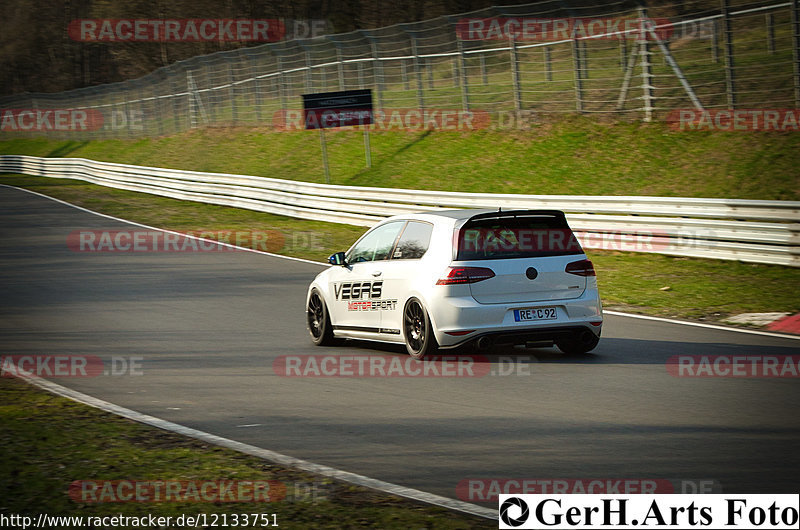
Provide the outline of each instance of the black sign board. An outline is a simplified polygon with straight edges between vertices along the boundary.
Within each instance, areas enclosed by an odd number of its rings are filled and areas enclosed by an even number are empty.
[[[319,129],[371,124],[373,107],[372,100],[372,91],[368,89],[310,94],[303,95],[305,129]]]

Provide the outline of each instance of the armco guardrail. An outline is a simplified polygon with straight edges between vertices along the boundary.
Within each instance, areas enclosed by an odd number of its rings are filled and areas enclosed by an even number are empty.
[[[100,185],[180,199],[237,207],[300,218],[364,226],[369,226],[389,215],[426,210],[469,207],[498,208],[552,208],[567,212],[570,223],[586,248],[659,253],[680,256],[722,259],[800,267],[800,201],[778,201],[653,197],[486,194],[327,185],[262,177],[188,171],[135,166],[79,159],[2,155],[0,159],[0,172],[81,180]]]

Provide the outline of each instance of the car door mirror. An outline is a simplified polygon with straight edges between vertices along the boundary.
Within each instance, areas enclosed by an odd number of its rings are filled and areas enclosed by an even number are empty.
[[[343,252],[337,252],[329,257],[328,260],[331,265],[342,266],[346,266],[345,253]]]

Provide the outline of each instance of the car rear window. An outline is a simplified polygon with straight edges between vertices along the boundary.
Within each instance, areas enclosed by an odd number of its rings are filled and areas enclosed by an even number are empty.
[[[507,259],[582,254],[582,248],[563,218],[552,215],[529,215],[531,216],[496,217],[473,219],[467,222],[458,232],[457,242],[458,246],[456,260],[461,261],[495,259]]]

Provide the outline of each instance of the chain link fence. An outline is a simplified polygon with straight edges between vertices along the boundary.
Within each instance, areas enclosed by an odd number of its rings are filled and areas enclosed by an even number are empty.
[[[0,109],[15,109],[16,115],[3,114],[0,138],[50,135],[68,138],[125,138],[168,135],[199,127],[285,127],[287,113],[302,108],[300,94],[366,88],[372,89],[377,110],[408,109],[478,111],[490,114],[492,127],[519,127],[550,114],[603,114],[618,119],[664,119],[672,109],[713,109],[800,108],[800,0],[773,2],[723,0],[712,10],[705,1],[632,8],[628,1],[571,7],[565,0],[514,6],[501,6],[419,22],[314,38],[280,42],[195,57],[157,70],[139,79],[52,94],[24,94],[0,99]],[[525,22],[537,28],[549,27],[551,31],[525,34]],[[78,125],[71,122],[65,111],[80,111]],[[23,122],[20,109],[38,116]],[[559,23],[569,24],[567,33],[555,30]],[[52,126],[61,118],[63,127]]]

